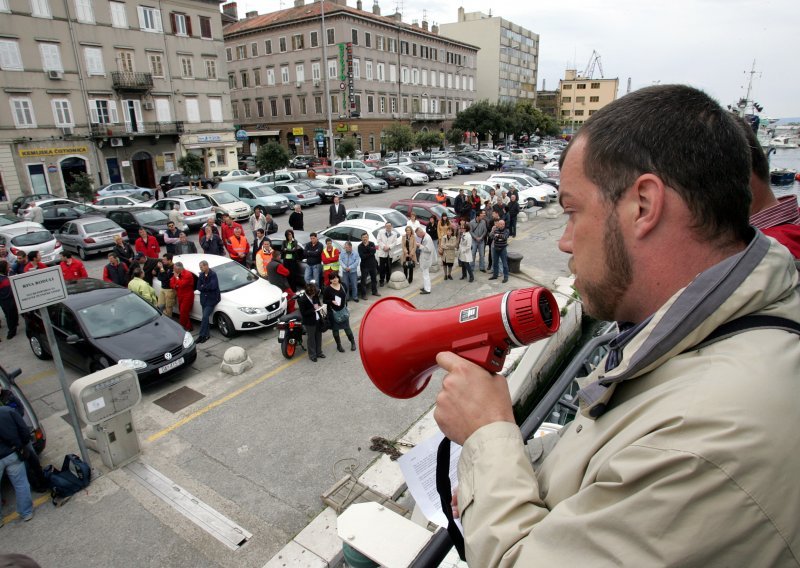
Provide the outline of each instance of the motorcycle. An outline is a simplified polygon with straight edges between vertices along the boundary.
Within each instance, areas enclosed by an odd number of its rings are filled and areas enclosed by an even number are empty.
[[[303,335],[305,334],[299,310],[284,315],[279,320],[277,324],[278,336],[278,341],[281,346],[282,355],[289,360],[294,356],[298,347],[306,350],[302,342]]]

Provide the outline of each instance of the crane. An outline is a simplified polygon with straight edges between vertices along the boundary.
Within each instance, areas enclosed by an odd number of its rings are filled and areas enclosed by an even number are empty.
[[[600,74],[600,78],[603,79],[603,71],[601,61],[601,57],[599,53],[594,49],[583,75],[584,78],[592,79],[596,66]]]

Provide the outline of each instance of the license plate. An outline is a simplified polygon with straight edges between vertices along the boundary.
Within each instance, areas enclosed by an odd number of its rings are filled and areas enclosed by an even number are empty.
[[[283,340],[286,334],[286,331],[284,330],[280,330],[279,333],[279,339]]]
[[[159,368],[158,373],[162,374],[167,372],[178,367],[184,363],[184,358],[182,357]]]

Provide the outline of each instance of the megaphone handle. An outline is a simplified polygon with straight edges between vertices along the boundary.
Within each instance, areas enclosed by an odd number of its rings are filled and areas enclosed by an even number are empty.
[[[483,332],[483,334],[454,341],[451,347],[451,351],[475,364],[480,366],[491,373],[497,373],[502,369],[508,349],[491,345],[489,334]]]
[[[465,544],[463,535],[455,522],[452,511],[452,489],[450,481],[450,454],[451,441],[446,436],[440,443],[437,452],[436,479],[436,488],[440,498],[442,509],[448,521],[447,530],[452,542],[458,553],[461,560],[465,562]]]

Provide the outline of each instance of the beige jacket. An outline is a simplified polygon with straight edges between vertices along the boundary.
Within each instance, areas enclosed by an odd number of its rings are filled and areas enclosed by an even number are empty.
[[[560,432],[560,440],[539,465],[543,446],[540,438],[532,441],[526,453],[517,427],[499,422],[480,429],[466,441],[458,468],[459,498],[470,566],[558,566],[572,563],[581,566],[798,566],[800,554],[800,436],[796,435],[799,422],[800,341],[796,334],[776,329],[750,330],[705,347],[692,349],[721,324],[753,312],[800,321],[799,277],[786,250],[759,234],[745,251],[704,272],[663,306],[622,349],[622,364],[606,373],[603,364],[581,385],[581,414]]]

